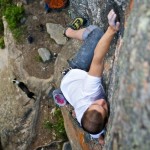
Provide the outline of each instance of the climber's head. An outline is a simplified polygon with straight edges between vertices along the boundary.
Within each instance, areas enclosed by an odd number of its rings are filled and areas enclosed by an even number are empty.
[[[83,115],[82,119],[81,120],[81,124],[84,130],[91,134],[97,134],[101,132],[104,128],[107,122],[108,118],[108,106],[107,102],[103,99],[100,99],[96,101],[91,105],[90,106],[85,112]]]

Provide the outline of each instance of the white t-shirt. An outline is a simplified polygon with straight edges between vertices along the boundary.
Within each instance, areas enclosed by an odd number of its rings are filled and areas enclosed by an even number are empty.
[[[81,124],[81,119],[84,113],[91,104],[96,100],[101,98],[105,98],[105,93],[103,87],[101,83],[101,78],[99,77],[95,77],[90,75],[86,72],[82,70],[78,69],[72,69],[63,77],[60,88],[63,94],[67,100],[74,108],[78,122]]]

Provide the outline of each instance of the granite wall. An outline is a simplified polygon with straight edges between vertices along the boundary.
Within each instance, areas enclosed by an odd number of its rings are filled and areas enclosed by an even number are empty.
[[[88,21],[87,25],[90,24],[95,24],[102,28],[105,31],[108,25],[107,20],[107,15],[110,9],[114,8],[118,16],[118,20],[122,23],[121,24],[120,32],[117,34],[112,42],[109,52],[106,57],[104,75],[103,75],[105,87],[108,97],[110,104],[110,115],[107,130],[107,134],[105,140],[105,145],[103,149],[108,149],[106,150],[115,149],[113,150],[122,149],[126,150],[133,149],[139,149],[148,150],[150,146],[150,125],[149,127],[150,121],[149,115],[150,113],[150,69],[150,29],[149,25],[150,21],[150,3],[146,0],[142,1],[138,0],[137,1],[129,0],[131,1],[119,0],[70,0],[70,7],[69,11],[71,18],[78,16],[85,17]],[[74,145],[73,142],[74,136],[69,134],[68,122],[64,124],[66,124],[66,130],[68,133],[73,149],[80,147],[80,149],[84,149],[83,143],[87,144],[90,149],[95,149],[90,147],[90,143],[86,142],[85,136],[78,138],[79,142]],[[65,58],[63,59],[63,51],[58,58],[58,60],[61,55],[61,62],[65,62]],[[60,62],[59,59],[56,63],[56,66],[59,66]],[[63,115],[67,111],[63,108]],[[69,116],[65,115],[64,118],[67,118]],[[78,127],[74,126],[75,131]],[[70,121],[71,124],[75,124],[74,123]],[[56,74],[55,78],[58,79]],[[62,65],[65,63],[61,63],[61,67]],[[81,145],[81,140],[83,142]]]

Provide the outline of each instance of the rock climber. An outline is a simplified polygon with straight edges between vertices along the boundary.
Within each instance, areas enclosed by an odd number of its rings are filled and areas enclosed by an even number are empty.
[[[76,18],[69,26],[64,32],[65,36],[69,38],[73,38],[84,41],[83,45],[81,47],[77,53],[72,60],[68,61],[69,65],[69,69],[64,70],[64,76],[61,82],[60,89],[68,103],[70,103],[74,108],[75,113],[78,121],[82,128],[87,132],[94,138],[101,138],[101,135],[105,132],[104,130],[106,126],[108,120],[109,112],[109,107],[108,103],[106,99],[106,95],[102,83],[102,77],[104,65],[104,60],[105,56],[109,49],[112,40],[114,36],[119,29],[120,23],[116,19],[117,16],[113,9],[112,9],[107,16],[109,25],[105,33],[98,27],[94,25],[91,25],[85,28],[81,28],[85,22],[83,18]]]

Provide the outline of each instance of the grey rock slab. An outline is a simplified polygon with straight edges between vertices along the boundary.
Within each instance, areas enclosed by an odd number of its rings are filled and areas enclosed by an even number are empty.
[[[59,24],[50,23],[46,23],[47,32],[49,33],[51,38],[55,40],[56,43],[60,45],[64,45],[66,43],[66,39],[63,35],[64,28]]]
[[[38,51],[39,54],[43,61],[43,62],[50,61],[50,60],[52,56],[50,52],[50,51],[45,48],[39,48]]]

